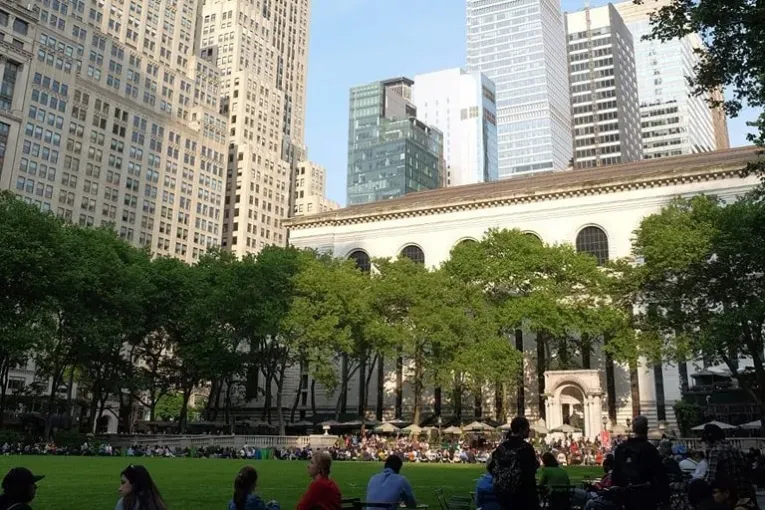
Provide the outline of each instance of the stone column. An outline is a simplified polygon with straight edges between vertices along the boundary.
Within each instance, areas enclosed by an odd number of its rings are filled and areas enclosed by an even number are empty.
[[[584,421],[584,427],[583,436],[587,438],[591,438],[593,429],[592,427],[591,404],[591,397],[585,394],[583,399]]]
[[[596,420],[596,429],[599,434],[602,429],[602,400],[601,395],[597,394],[593,396],[593,410],[594,420]]]

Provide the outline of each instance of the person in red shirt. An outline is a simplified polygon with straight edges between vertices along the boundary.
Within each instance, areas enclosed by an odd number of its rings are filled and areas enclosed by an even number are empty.
[[[313,480],[306,491],[301,498],[297,506],[297,510],[341,510],[341,494],[339,489],[335,482],[329,478],[332,459],[328,452],[317,452],[313,456],[308,468],[309,475]]]

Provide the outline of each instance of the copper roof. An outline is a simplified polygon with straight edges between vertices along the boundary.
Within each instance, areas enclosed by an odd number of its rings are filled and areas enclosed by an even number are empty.
[[[743,147],[729,150],[641,161],[595,168],[563,171],[511,178],[493,182],[443,188],[408,194],[399,198],[348,207],[323,213],[288,219],[284,222],[289,228],[297,229],[320,225],[378,221],[386,218],[432,214],[452,210],[476,208],[597,193],[604,193],[633,188],[662,186],[680,182],[715,179],[735,176],[762,153],[762,149],[753,147]]]

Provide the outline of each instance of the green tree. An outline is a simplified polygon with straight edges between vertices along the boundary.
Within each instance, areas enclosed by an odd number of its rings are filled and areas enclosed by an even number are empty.
[[[165,421],[176,421],[180,419],[181,413],[181,409],[183,405],[183,394],[175,392],[171,392],[162,396],[157,403],[155,411],[158,418]]]
[[[657,213],[644,219],[636,232],[633,250],[637,259],[643,261],[640,272],[643,307],[640,323],[642,331],[638,348],[650,356],[662,356],[681,361],[697,358],[724,363],[745,389],[749,390],[765,415],[765,369],[763,365],[765,314],[765,238],[762,233],[765,226],[765,205],[758,195],[752,194],[726,206],[715,197],[699,196],[689,199],[677,199]],[[750,357],[753,363],[753,377],[741,377],[740,359]]]
[[[48,299],[58,274],[62,270],[59,247],[61,232],[60,223],[51,216],[23,202],[8,192],[0,192],[0,425],[3,419],[10,369],[17,364],[25,362],[31,355],[35,340],[41,329],[47,326]]]
[[[732,98],[722,103],[727,114],[735,117],[746,104],[760,111],[765,105],[765,7],[760,0],[706,0],[698,2],[687,0],[673,0],[669,4],[656,10],[651,16],[652,38],[662,41],[680,38],[690,34],[699,34],[706,44],[705,50],[697,50],[700,59],[694,70],[694,76],[688,78],[696,94],[705,95],[714,106],[721,104],[722,98],[718,91],[729,88]],[[749,140],[761,146],[765,145],[765,111],[751,125],[758,129],[758,133],[748,135]],[[652,0],[634,0],[638,4],[652,4]]]

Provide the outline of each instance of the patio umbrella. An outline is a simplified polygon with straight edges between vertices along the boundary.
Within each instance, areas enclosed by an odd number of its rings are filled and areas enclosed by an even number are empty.
[[[445,434],[461,434],[462,430],[458,427],[454,426],[451,426],[443,430],[444,435]]]
[[[723,430],[731,430],[736,428],[735,426],[725,423],[717,421],[713,421],[694,427],[690,430],[697,431],[703,431],[706,425],[715,425],[719,427]]]
[[[497,427],[501,430],[509,430],[511,429],[511,425],[509,422]],[[533,424],[532,427],[533,429]]]
[[[413,435],[417,435],[421,433],[423,429],[419,426],[415,424],[412,424],[402,429],[404,431],[409,433]]]
[[[473,432],[486,432],[495,431],[494,427],[482,422],[474,421],[463,428],[464,431]]]
[[[758,430],[762,428],[762,422],[761,420],[758,420],[750,422],[744,424],[740,426],[741,429],[748,430]]]
[[[436,427],[431,426],[427,426],[422,428],[422,433],[430,435],[431,434],[434,432],[438,431],[438,428]]]
[[[581,432],[581,430],[572,426],[569,424],[564,424],[559,426],[552,429],[552,432],[573,433],[576,432]]]
[[[391,423],[387,422],[385,422],[380,425],[374,428],[375,433],[376,432],[385,433],[395,433],[400,431],[400,429]]]
[[[609,426],[608,430],[613,433],[619,435],[628,433],[628,429],[625,425],[619,424],[615,424]]]
[[[401,419],[394,419],[387,422],[397,426],[400,427],[404,426],[412,422],[405,421]]]
[[[302,420],[304,421],[300,421],[293,423],[287,425],[288,428],[298,428],[302,429],[306,428],[310,428],[314,427],[314,423],[306,420]]]
[[[549,433],[549,430],[544,426],[538,423],[533,423],[535,424],[531,424],[530,429],[538,434],[540,434],[545,435]]]
[[[341,425],[340,423],[334,420],[330,420],[322,422],[319,424],[323,427],[327,426],[330,427],[336,427]]]

